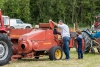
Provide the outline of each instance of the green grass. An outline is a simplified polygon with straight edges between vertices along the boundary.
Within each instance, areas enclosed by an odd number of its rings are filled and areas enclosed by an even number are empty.
[[[72,47],[70,54],[71,59],[69,60],[63,60],[65,57],[64,53],[63,56],[62,60],[50,61],[48,58],[48,56],[40,57],[40,59],[39,60],[31,59],[24,59],[15,61],[11,61],[10,64],[8,64],[0,67],[100,67],[100,55],[97,51],[96,54],[90,54],[92,53],[86,54],[84,54],[84,58],[79,60],[78,58],[77,60],[77,53],[75,49],[73,48]]]

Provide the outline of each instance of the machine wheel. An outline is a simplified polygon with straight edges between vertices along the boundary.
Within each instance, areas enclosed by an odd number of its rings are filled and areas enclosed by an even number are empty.
[[[86,50],[82,51],[86,54],[89,53],[90,49],[90,46],[86,48],[89,50],[85,51]]]
[[[18,58],[18,60],[21,60],[23,58]]]
[[[14,29],[16,29],[12,26],[9,28]]]
[[[51,60],[60,60],[62,57],[62,50],[59,46],[55,46],[51,48],[49,54],[50,61]]]
[[[0,66],[4,65],[8,63],[9,63],[10,59],[11,61],[12,51],[12,45],[10,39],[6,36],[8,35],[2,34],[0,32]]]
[[[39,57],[35,57],[35,59],[39,59]]]
[[[38,52],[35,52],[34,54],[35,58],[34,56],[35,59],[39,59],[39,55]]]
[[[89,53],[91,44],[91,39],[87,33],[83,31],[82,34],[83,37],[85,42],[85,47],[83,51],[85,53]]]
[[[94,54],[95,54],[95,51],[92,47],[91,49],[91,53]]]
[[[100,54],[100,48],[97,48],[97,49]]]
[[[26,25],[26,29],[29,29],[31,27],[27,26]]]

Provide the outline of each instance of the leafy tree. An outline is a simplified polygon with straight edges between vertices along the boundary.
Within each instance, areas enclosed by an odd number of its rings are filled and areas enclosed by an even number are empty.
[[[37,24],[41,22],[48,22],[49,19],[51,19],[57,22],[60,20],[63,20],[65,24],[66,23],[71,25],[76,22],[80,23],[78,24],[82,26],[85,25],[91,25],[89,24],[93,23],[93,16],[98,15],[100,8],[99,6],[100,4],[99,0],[1,0],[0,3],[0,8],[4,11],[2,11],[4,15],[7,15],[11,17],[12,18],[17,18],[21,19],[26,22],[33,24]]]

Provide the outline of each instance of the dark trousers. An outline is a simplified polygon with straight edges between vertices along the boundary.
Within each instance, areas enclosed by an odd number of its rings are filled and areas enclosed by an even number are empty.
[[[66,56],[66,59],[70,59],[70,58],[69,54],[70,56],[69,47],[70,37],[66,37],[68,36],[64,37],[63,38],[63,44],[64,42],[63,46],[63,50]]]
[[[82,48],[82,44],[78,44],[78,59],[83,58],[83,53]]]

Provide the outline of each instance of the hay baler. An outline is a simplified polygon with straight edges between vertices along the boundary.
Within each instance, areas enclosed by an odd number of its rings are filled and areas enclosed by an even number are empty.
[[[52,22],[48,22],[50,23],[41,23],[39,24],[40,28],[41,29],[36,30],[34,29],[22,29],[24,30],[20,29],[19,30],[15,29],[17,30],[16,32],[12,31],[10,35],[11,40],[14,45],[13,46],[13,54],[12,59],[19,58],[19,59],[22,58],[33,58],[33,57],[37,59],[41,56],[44,55],[49,55],[50,60],[57,60],[62,58],[62,48],[61,50],[62,44],[62,39],[60,39],[58,38],[58,34],[54,34],[53,27],[54,29],[54,24],[53,26]],[[20,35],[18,34],[19,35],[14,35],[14,33],[17,34],[17,32],[21,34]]]

